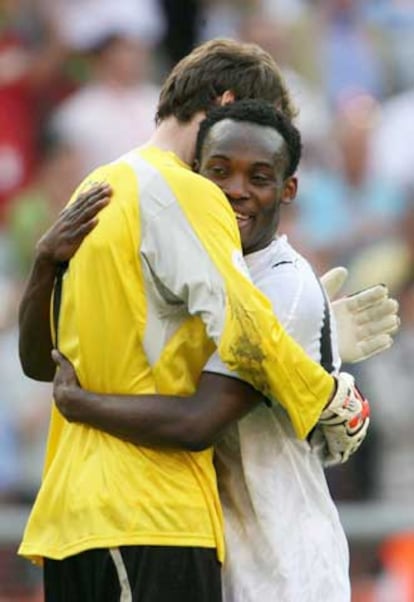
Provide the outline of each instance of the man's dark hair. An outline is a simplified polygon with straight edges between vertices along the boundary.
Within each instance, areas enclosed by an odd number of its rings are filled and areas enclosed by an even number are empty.
[[[270,55],[257,45],[239,42],[228,39],[215,39],[199,46],[177,64],[167,78],[161,90],[156,117],[157,123],[173,115],[181,124],[190,121],[197,112],[210,110],[217,102],[217,98],[227,91],[233,92],[236,100],[259,98],[275,104],[291,119],[296,113],[281,72]]]
[[[286,169],[285,177],[292,176],[297,169],[301,157],[302,149],[301,136],[299,131],[287,116],[277,109],[271,104],[267,102],[259,100],[242,100],[212,109],[207,113],[207,117],[201,122],[197,138],[196,149],[196,159],[200,160],[205,139],[210,129],[217,123],[226,119],[257,125],[270,127],[276,130],[283,138],[286,144],[289,157],[289,162]]]

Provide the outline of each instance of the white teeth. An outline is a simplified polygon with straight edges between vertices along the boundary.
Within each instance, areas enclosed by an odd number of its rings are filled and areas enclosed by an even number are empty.
[[[246,220],[250,219],[250,216],[240,214],[236,212],[235,211],[235,215],[237,219]]]

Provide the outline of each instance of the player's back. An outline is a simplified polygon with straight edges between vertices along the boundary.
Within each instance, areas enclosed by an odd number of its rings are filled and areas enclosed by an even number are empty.
[[[115,191],[111,202],[101,214],[99,224],[85,241],[71,262],[64,278],[58,333],[60,350],[74,363],[82,387],[102,393],[133,394],[159,392],[184,395],[193,391],[201,370],[213,347],[200,319],[189,315],[186,306],[165,288],[150,267],[152,255],[159,254],[168,261],[168,246],[175,243],[173,237],[153,239],[149,231],[163,212],[182,211],[176,197],[185,201],[186,195],[214,194],[213,185],[194,173],[174,156],[155,149],[131,152],[117,162],[94,172],[86,182],[106,179]],[[33,556],[63,557],[91,548],[136,544],[217,547],[222,556],[222,527],[211,450],[197,453],[165,451],[138,447],[86,426],[66,422],[54,407],[49,438],[44,480],[30,519],[20,553]],[[185,220],[173,225],[185,228]],[[190,258],[186,275],[193,269]],[[223,211],[229,211],[224,199]]]

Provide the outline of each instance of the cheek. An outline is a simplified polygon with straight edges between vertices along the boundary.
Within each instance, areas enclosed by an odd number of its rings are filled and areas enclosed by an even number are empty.
[[[267,220],[272,220],[273,215],[277,213],[279,204],[278,200],[275,200],[275,193],[273,190],[270,192],[265,194],[263,193],[257,197],[259,206],[260,216]]]
[[[222,190],[224,190],[224,182],[222,178],[221,179],[210,174],[208,176],[204,176],[206,177],[212,182],[216,185]]]
[[[279,216],[279,204],[275,201],[273,196],[271,202],[262,203],[260,212],[257,217],[255,230],[257,230],[260,234],[267,235],[270,230],[274,230],[278,224]]]

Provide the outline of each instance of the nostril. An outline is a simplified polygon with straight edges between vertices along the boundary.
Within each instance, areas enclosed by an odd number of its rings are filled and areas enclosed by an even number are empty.
[[[249,194],[248,191],[239,189],[231,189],[224,192],[230,201],[234,200],[236,202],[244,200],[249,198]]]

